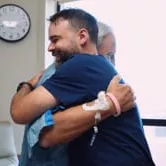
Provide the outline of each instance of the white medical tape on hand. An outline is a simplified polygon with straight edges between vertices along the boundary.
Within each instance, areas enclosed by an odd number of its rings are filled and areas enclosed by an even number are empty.
[[[94,101],[93,105],[89,105],[88,107],[87,103],[83,104],[82,107],[85,111],[96,111],[97,110],[104,111],[109,109],[109,104],[106,98],[106,95],[104,91],[100,91],[98,94],[98,98]]]

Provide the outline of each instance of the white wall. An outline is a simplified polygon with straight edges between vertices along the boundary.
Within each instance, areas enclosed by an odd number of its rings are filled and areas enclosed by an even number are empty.
[[[7,43],[0,40],[0,121],[5,120],[11,120],[9,112],[10,102],[12,97],[16,90],[16,88],[19,82],[28,80],[35,74],[44,67],[44,61],[45,51],[44,47],[45,35],[45,1],[41,0],[0,0],[0,5],[8,3],[12,3],[17,4],[21,6],[29,13],[31,20],[31,28],[30,32],[27,37],[23,40],[17,43]],[[20,154],[21,145],[23,132],[23,126],[13,125],[14,129],[16,145],[18,154]]]
[[[54,61],[54,57],[51,55],[52,54],[48,52],[48,46],[49,42],[48,37],[48,31],[49,21],[46,21],[45,24],[45,68],[46,68]],[[46,7],[46,12],[45,14],[46,20],[52,15],[56,12],[56,0],[46,0],[46,4],[45,9]]]

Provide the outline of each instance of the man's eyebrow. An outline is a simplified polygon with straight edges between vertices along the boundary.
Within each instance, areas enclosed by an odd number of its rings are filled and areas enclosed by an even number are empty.
[[[58,39],[61,37],[58,35],[53,35],[49,37],[49,40],[53,40]]]

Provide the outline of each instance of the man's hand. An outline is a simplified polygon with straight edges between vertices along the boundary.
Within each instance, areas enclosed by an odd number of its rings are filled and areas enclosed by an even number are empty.
[[[122,84],[118,82],[122,79],[121,78],[119,75],[116,75],[111,81],[107,89],[107,92],[109,92],[113,94],[115,96],[119,103],[121,108],[121,111],[124,112],[128,110],[129,110],[135,106],[135,99],[136,99],[134,95],[134,93],[132,89],[129,85],[125,84]]]
[[[39,72],[33,77],[28,81],[34,88],[43,74],[44,70],[43,70]]]

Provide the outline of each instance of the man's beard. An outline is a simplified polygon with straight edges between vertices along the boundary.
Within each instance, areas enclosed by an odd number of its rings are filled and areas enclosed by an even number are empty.
[[[67,50],[55,50],[57,51],[53,52],[53,56],[57,57],[56,58],[55,62],[57,66],[58,65],[59,66],[61,64],[65,62],[71,58],[74,54],[78,54],[80,51],[78,49],[74,48],[69,51]]]

